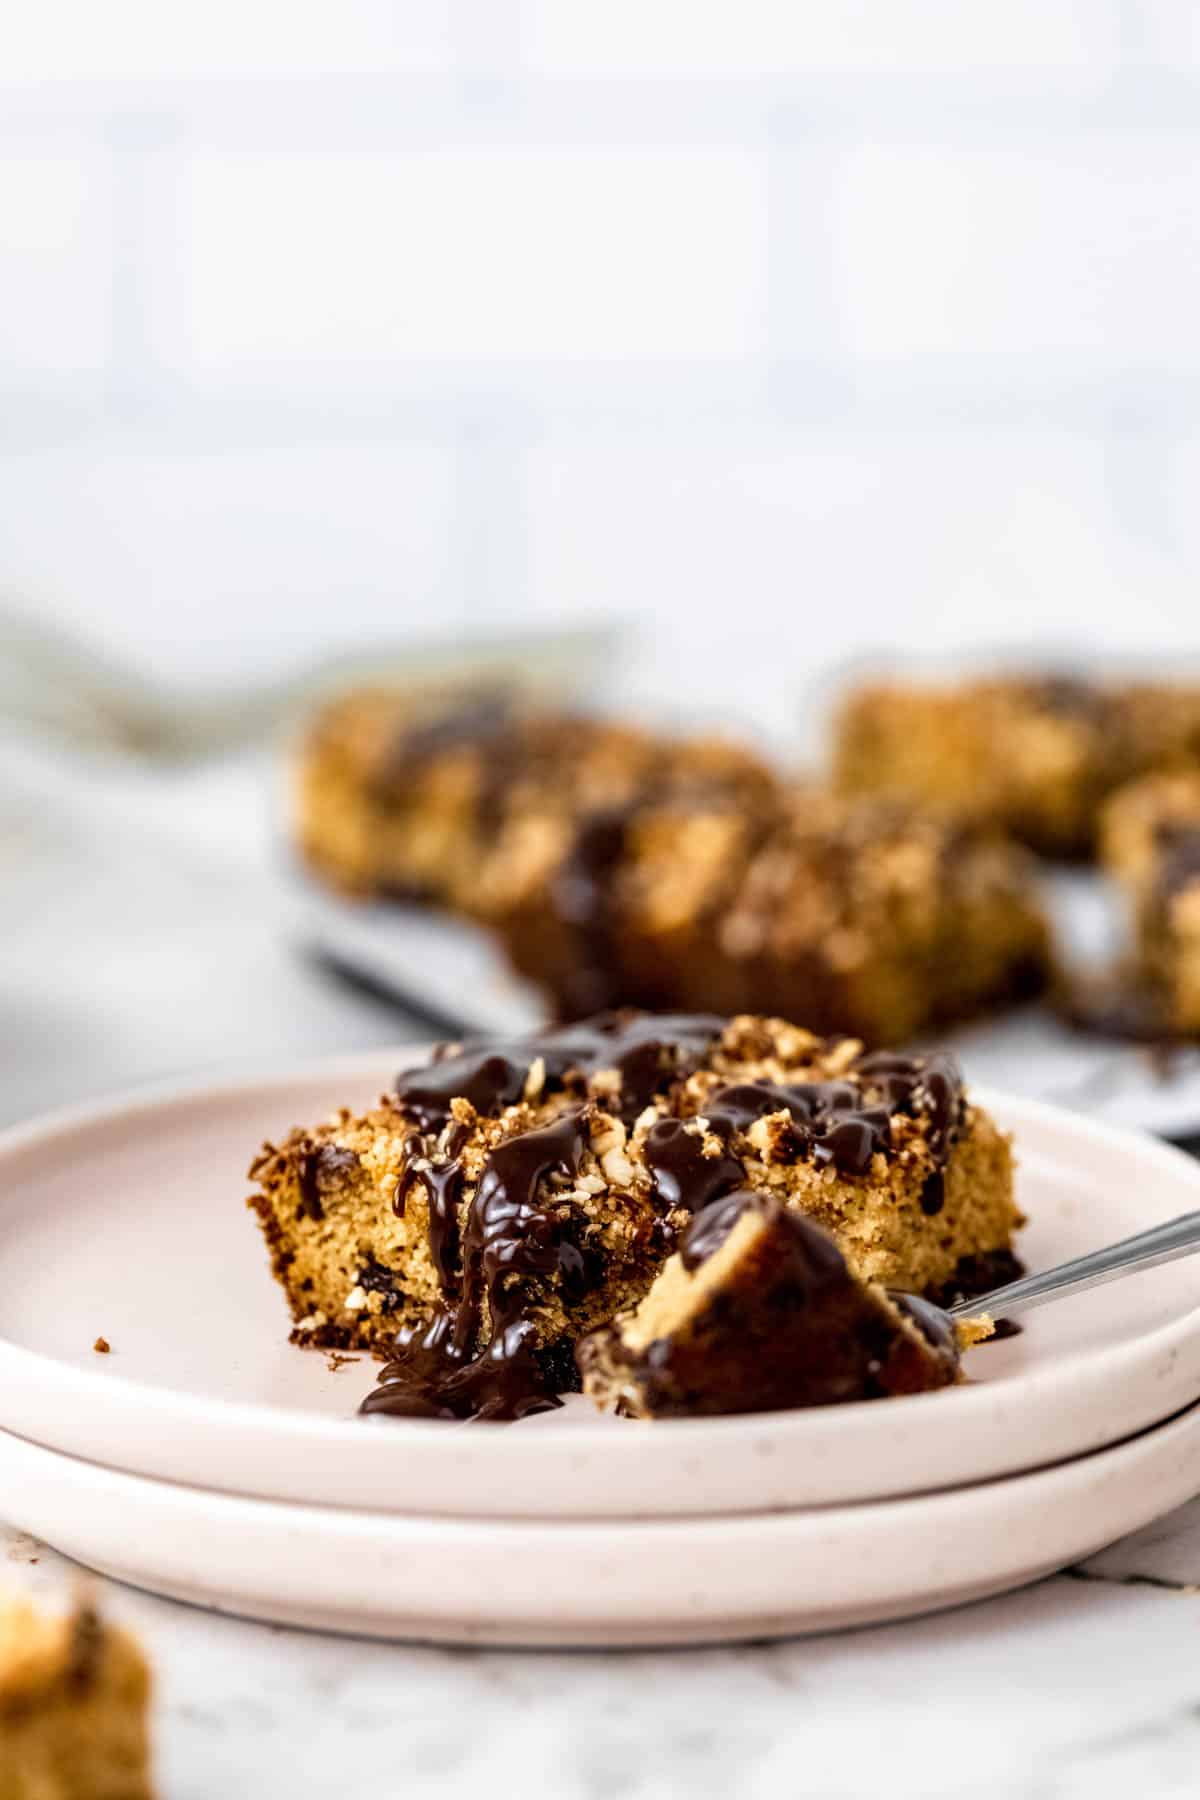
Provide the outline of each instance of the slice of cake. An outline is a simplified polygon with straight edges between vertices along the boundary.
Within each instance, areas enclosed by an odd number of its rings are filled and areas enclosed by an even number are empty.
[[[1103,801],[1120,785],[1148,771],[1200,765],[1200,690],[1170,683],[1099,681],[1045,672],[939,683],[896,680],[866,683],[846,693],[834,726],[834,764],[837,781],[846,792],[901,797],[953,819],[998,827],[1049,856],[1078,857],[1093,854]]]
[[[1134,959],[1130,977],[1145,1005],[1145,1020],[1150,1035],[1186,1037],[1200,1035],[1200,772],[1150,777],[1127,787],[1112,798],[1103,817],[1102,848],[1105,865],[1125,889],[1131,910],[1134,934]]]
[[[950,1057],[865,1055],[857,1040],[825,1040],[778,1019],[617,1013],[526,1039],[451,1050],[399,1077],[395,1091],[364,1117],[345,1114],[265,1148],[250,1171],[259,1188],[252,1199],[293,1314],[296,1341],[394,1355],[368,1410],[513,1417],[578,1384],[573,1353],[578,1340],[640,1302],[697,1213],[744,1188],[803,1214],[830,1233],[856,1278],[914,1292],[941,1288],[1008,1248],[1021,1218],[1013,1199],[1011,1145],[986,1114],[969,1102]]]
[[[1026,855],[1009,842],[894,799],[854,798],[786,779],[746,748],[707,738],[674,738],[611,722],[533,712],[492,696],[423,715],[381,693],[342,700],[316,723],[301,762],[299,836],[309,865],[346,893],[399,896],[440,906],[492,930],[519,971],[544,989],[558,1018],[574,1018],[617,1005],[738,1012],[794,1011],[816,1029],[891,1043],[1024,997],[1045,984],[1048,940]]]
[[[948,1316],[924,1301],[889,1295],[881,1286],[857,1280],[833,1238],[801,1213],[750,1190],[736,1190],[698,1213],[646,1296],[629,1315],[583,1340],[576,1351],[584,1392],[603,1409],[643,1418],[741,1413],[827,1405],[938,1389],[961,1380],[959,1340]]]
[[[898,795],[955,819],[996,826],[1049,855],[1082,855],[1090,847],[1099,802],[1125,767],[1111,696],[1100,687],[1073,679],[1012,676],[941,684],[896,681],[867,684],[847,693],[835,723],[834,760],[838,784],[847,792]]]
[[[0,1800],[152,1800],[148,1722],[151,1680],[144,1656],[130,1635],[109,1627],[86,1605],[66,1617],[42,1616],[23,1600],[0,1603]]]

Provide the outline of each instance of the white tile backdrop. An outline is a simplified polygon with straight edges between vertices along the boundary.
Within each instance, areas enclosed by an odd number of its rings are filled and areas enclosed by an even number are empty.
[[[741,0],[287,0],[163,7],[159,0],[0,0],[0,591],[176,675],[300,662],[323,646],[453,624],[624,614],[642,621],[639,692],[786,718],[813,665],[875,645],[1045,640],[1200,646],[1200,27],[1191,0]]]

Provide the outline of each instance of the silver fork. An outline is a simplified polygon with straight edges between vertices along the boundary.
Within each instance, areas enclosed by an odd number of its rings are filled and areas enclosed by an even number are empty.
[[[959,1302],[947,1310],[951,1318],[965,1318],[985,1313],[1006,1317],[1038,1307],[1067,1294],[1078,1293],[1193,1254],[1200,1250],[1200,1211],[1194,1211],[1104,1248],[1071,1260],[1049,1270],[1030,1275],[984,1295]]]

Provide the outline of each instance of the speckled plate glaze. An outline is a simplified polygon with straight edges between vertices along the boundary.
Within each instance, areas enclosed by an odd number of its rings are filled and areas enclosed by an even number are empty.
[[[571,1522],[431,1519],[249,1499],[120,1473],[0,1433],[0,1491],[13,1522],[91,1568],[169,1597],[270,1621],[330,1631],[476,1645],[634,1646],[778,1637],[873,1623],[978,1600],[1039,1578],[1150,1522],[1200,1490],[1200,1406],[1126,1443],[1031,1474],[934,1494],[862,1505],[709,1519]]]
[[[967,1386],[936,1394],[805,1412],[645,1424],[600,1417],[578,1396],[561,1409],[506,1428],[357,1417],[375,1371],[366,1358],[332,1369],[326,1356],[290,1347],[283,1299],[270,1277],[256,1225],[243,1207],[246,1165],[261,1141],[345,1104],[368,1105],[417,1051],[397,1052],[195,1091],[134,1099],[20,1128],[0,1136],[0,1426],[44,1446],[145,1476],[284,1501],[462,1518],[633,1518],[740,1513],[865,1501],[977,1482],[1092,1452],[1170,1416],[1200,1396],[1200,1262],[1183,1262],[1033,1314],[1023,1335],[970,1353]],[[1021,1248],[1033,1267],[1045,1266],[1200,1205],[1200,1168],[1179,1151],[1056,1109],[983,1091],[977,1095],[1017,1137],[1020,1200],[1031,1220]],[[111,1355],[93,1352],[98,1335],[110,1342]]]

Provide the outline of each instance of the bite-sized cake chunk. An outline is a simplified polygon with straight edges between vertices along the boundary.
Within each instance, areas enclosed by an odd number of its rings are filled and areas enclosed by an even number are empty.
[[[865,1055],[857,1040],[826,1040],[779,1020],[625,1012],[525,1038],[445,1050],[431,1062],[404,1072],[376,1110],[358,1119],[347,1114],[265,1149],[251,1169],[260,1189],[253,1197],[301,1342],[395,1354],[367,1410],[510,1417],[546,1404],[577,1381],[572,1351],[580,1338],[640,1301],[697,1213],[735,1190],[750,1189],[807,1215],[831,1233],[856,1277],[916,1291],[952,1284],[963,1268],[1007,1251],[1020,1216],[1014,1202],[1009,1141],[966,1097],[951,1058]]]
[[[954,1326],[945,1314],[922,1300],[898,1296],[856,1278],[833,1238],[802,1213],[751,1190],[735,1190],[698,1213],[646,1296],[631,1313],[585,1339],[576,1351],[585,1393],[603,1409],[643,1418],[740,1413],[827,1405],[921,1392],[951,1385],[961,1379],[960,1346]]]
[[[905,797],[951,818],[998,827],[1050,856],[1079,857],[1093,851],[1101,804],[1118,785],[1147,770],[1200,764],[1200,690],[1166,684],[1095,681],[1047,674],[998,676],[947,684],[895,681],[864,684],[846,694],[835,723],[834,762],[837,781],[848,792]]]
[[[866,1052],[856,1040],[821,1040],[777,1020],[735,1019],[711,1059],[682,1084],[674,1101],[674,1117],[634,1131],[634,1152],[649,1165],[662,1202],[680,1195],[683,1215],[689,1218],[709,1200],[713,1167],[726,1158],[746,1184],[804,1212],[833,1235],[857,1276],[914,1293],[946,1288],[965,1261],[1008,1249],[1023,1219],[1013,1197],[1011,1144],[985,1111],[969,1103],[955,1060],[938,1050],[917,1056]]]
[[[1162,1037],[1200,1035],[1200,771],[1193,775],[1181,774],[1150,777],[1122,789],[1109,803],[1104,816],[1102,846],[1106,866],[1125,888],[1131,909],[1134,932],[1133,978],[1145,1001],[1149,1018]]]
[[[23,1599],[0,1602],[0,1800],[152,1800],[148,1716],[151,1682],[146,1660],[132,1637],[104,1623],[90,1607],[82,1606],[69,1615],[42,1615]]]

